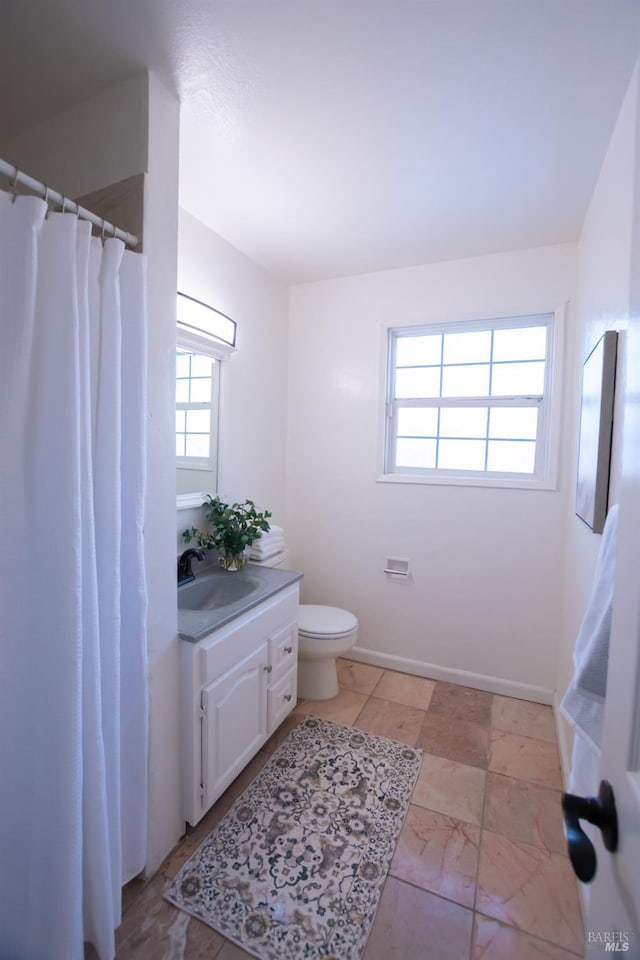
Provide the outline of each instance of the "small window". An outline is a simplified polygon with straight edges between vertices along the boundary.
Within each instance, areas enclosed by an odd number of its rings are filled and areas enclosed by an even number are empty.
[[[178,468],[214,471],[217,443],[217,404],[219,360],[178,348],[176,355],[176,455]]]
[[[512,485],[537,485],[550,479],[549,424],[552,349],[554,338],[554,313],[522,317],[389,329],[388,334],[388,371],[387,382],[384,479],[414,481],[502,483]]]
[[[177,468],[176,485],[179,507],[183,498],[217,493],[217,474],[221,362],[231,357],[235,351],[236,335],[235,321],[199,300],[182,293],[177,294],[176,413],[176,455]]]

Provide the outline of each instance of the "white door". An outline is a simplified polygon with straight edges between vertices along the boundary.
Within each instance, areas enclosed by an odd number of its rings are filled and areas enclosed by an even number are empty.
[[[622,478],[618,530],[618,545],[611,642],[602,750],[601,777],[612,784],[619,822],[619,847],[615,855],[606,851],[599,834],[596,841],[597,866],[586,925],[587,956],[602,956],[611,953],[623,953],[630,958],[640,958],[640,235],[639,184],[636,198],[633,239],[630,326],[627,335],[627,354],[625,396]],[[607,939],[620,945],[606,947]],[[597,794],[598,784],[593,784],[593,794]]]

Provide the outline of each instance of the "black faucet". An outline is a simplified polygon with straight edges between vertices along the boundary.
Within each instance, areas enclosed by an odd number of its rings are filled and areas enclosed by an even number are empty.
[[[191,566],[192,560],[195,558],[201,561],[205,561],[205,554],[203,550],[193,548],[189,548],[182,553],[178,560],[177,569],[177,576],[178,586],[188,583],[194,580],[195,576],[192,571]]]

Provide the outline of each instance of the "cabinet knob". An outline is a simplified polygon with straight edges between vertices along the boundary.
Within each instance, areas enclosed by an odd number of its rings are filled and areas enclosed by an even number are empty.
[[[273,668],[272,665],[267,665],[263,668],[265,672],[270,673],[271,673]]]
[[[284,652],[287,654],[291,654],[293,649],[294,648],[290,645],[284,647]]]
[[[288,702],[290,702],[292,699],[292,695],[290,694],[288,694],[284,696],[284,700]]]

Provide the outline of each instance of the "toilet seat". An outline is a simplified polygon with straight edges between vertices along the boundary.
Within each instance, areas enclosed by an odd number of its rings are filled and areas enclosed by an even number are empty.
[[[328,637],[334,638],[347,637],[358,627],[357,618],[351,613],[340,608],[322,605],[301,604],[298,611],[298,630],[301,635],[314,639],[321,640]]]

